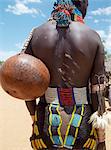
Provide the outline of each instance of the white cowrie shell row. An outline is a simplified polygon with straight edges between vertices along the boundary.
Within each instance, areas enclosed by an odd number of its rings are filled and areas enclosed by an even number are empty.
[[[32,38],[33,32],[35,28],[33,28],[30,33],[24,44],[23,49],[22,47],[22,51],[25,51],[26,50],[28,45],[29,45],[29,43]]]

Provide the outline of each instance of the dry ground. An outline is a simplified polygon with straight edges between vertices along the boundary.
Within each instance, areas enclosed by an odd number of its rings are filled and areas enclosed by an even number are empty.
[[[32,148],[30,146],[29,138],[31,134],[31,123],[32,125],[31,119],[27,110],[25,106],[25,105],[24,101],[18,100],[17,100],[14,98],[5,93],[0,86],[0,150],[32,150]]]
[[[10,96],[3,91],[1,87],[0,88],[0,150],[32,150],[30,145],[29,138],[31,134],[31,126],[32,122],[28,112],[25,106],[24,101],[20,100],[18,100]],[[111,150],[111,128],[110,126],[107,130],[106,135],[106,140],[107,150]]]

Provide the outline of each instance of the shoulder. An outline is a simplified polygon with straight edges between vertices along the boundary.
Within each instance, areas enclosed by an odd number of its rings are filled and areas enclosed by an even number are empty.
[[[77,22],[72,22],[69,27],[70,29],[69,35],[71,32],[71,35],[76,36],[78,38],[83,39],[81,40],[86,41],[87,39],[87,43],[89,40],[89,43],[94,43],[92,44],[99,45],[97,44],[101,43],[101,39],[99,35],[96,31],[92,29],[88,26],[85,24]]]
[[[35,29],[33,33],[33,38],[32,39],[33,43],[37,44],[37,43],[41,44],[39,46],[41,45],[41,47],[46,46],[47,48],[47,44],[49,48],[50,47],[54,46],[56,42],[58,39],[58,32],[57,31],[55,22],[49,21],[45,23],[36,28]]]
[[[53,21],[47,21],[47,22],[39,26],[34,29],[34,34],[40,34],[38,35],[51,33],[53,32],[53,34],[56,30],[56,23]]]
[[[98,39],[99,39],[99,37],[98,33],[85,24],[78,22],[71,22],[70,26],[69,26],[71,31],[74,32],[80,33],[86,35],[90,34],[88,35],[93,36]]]

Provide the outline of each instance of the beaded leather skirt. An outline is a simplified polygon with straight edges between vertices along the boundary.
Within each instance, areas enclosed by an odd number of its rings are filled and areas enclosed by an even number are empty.
[[[64,89],[58,88],[50,88],[46,91],[45,98],[47,105],[43,105],[43,103],[39,103],[36,107],[35,116],[35,120],[33,126],[33,133],[30,139],[32,147],[35,150],[43,149],[52,150],[57,150],[61,149],[68,150],[66,149],[81,150],[95,150],[97,145],[97,135],[96,131],[89,122],[89,119],[92,113],[91,109],[91,105],[88,102],[88,100],[86,88],[77,89],[71,88]]]

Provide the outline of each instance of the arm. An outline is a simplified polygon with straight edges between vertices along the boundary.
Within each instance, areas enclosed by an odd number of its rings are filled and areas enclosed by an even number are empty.
[[[104,92],[104,79],[105,73],[104,58],[104,48],[101,41],[100,40],[99,38],[99,43],[95,58],[93,65],[93,68],[92,69],[90,81],[91,81],[91,97],[93,112],[97,111],[98,110],[99,115],[102,115],[105,111],[105,107]],[[105,129],[103,129],[100,127],[96,127],[97,131],[98,137],[99,142],[104,142],[105,140]]]
[[[34,118],[36,105],[36,100],[32,100],[30,101],[25,101],[26,106],[29,112],[33,122],[34,122]]]
[[[95,57],[92,70],[90,79],[91,83],[91,95],[92,107],[94,112],[98,110],[98,105],[100,104],[99,101],[99,93],[100,91],[102,98],[104,95],[104,79],[105,73],[104,58],[104,48],[101,41],[100,40],[99,38],[99,43]],[[103,111],[105,111],[105,104],[103,107]]]

